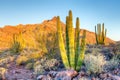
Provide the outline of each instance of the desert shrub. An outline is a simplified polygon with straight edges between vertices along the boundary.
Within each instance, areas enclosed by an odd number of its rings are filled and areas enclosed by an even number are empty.
[[[99,55],[86,54],[85,57],[84,62],[87,69],[88,73],[101,73],[103,70],[103,68],[106,62],[103,55],[97,54]]]
[[[57,54],[55,53],[59,53],[56,51],[58,51],[58,47],[57,36],[56,32],[51,32],[53,33],[49,33],[47,36],[47,40],[46,45],[48,53],[47,56],[50,58],[52,58],[56,56]]]
[[[44,52],[36,52],[29,54],[29,58],[34,59],[39,59],[43,57],[45,55]]]
[[[105,70],[112,70],[118,67],[119,65],[120,60],[116,57],[118,56],[114,56],[110,61],[107,61],[106,65],[104,67]]]
[[[40,74],[44,72],[45,71],[42,65],[41,64],[37,65],[39,64],[35,65],[37,64],[34,65],[34,70],[35,74]]]
[[[97,48],[93,48],[92,51],[93,56],[94,55],[98,55],[101,50],[102,49]]]
[[[36,48],[37,50],[41,50],[42,52],[47,53],[48,52],[46,46],[47,35],[46,37],[47,33],[46,35],[44,31],[40,31],[40,29],[38,27],[34,33],[36,35],[34,36],[36,44]]]
[[[90,47],[88,46],[87,45],[86,54],[89,53],[95,55],[99,54],[101,51],[101,49],[97,47],[94,47],[94,44],[93,47],[91,47],[92,45]]]
[[[46,62],[44,65],[45,69],[47,69],[51,70],[56,69],[55,64],[56,66],[57,60],[55,59],[51,59],[47,61]]]
[[[10,49],[12,53],[18,53],[22,51],[24,51],[22,50],[26,47],[23,36],[22,37],[22,33],[17,33],[19,34],[14,34],[13,37],[13,41],[11,45],[11,49]]]
[[[33,69],[33,63],[30,63],[26,64],[25,68],[28,69]]]
[[[45,58],[41,59],[41,60],[36,62],[34,65],[34,70],[35,74],[41,74],[45,72],[45,71],[56,70],[57,68],[56,63],[59,62],[55,59],[48,59],[48,60]]]
[[[120,61],[120,52],[117,52],[116,56]]]
[[[25,56],[18,56],[16,60],[16,64],[19,65],[26,63],[29,59]]]

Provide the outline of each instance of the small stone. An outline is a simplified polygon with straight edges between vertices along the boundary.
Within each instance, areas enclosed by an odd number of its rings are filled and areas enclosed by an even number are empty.
[[[109,73],[108,72],[107,77],[110,77],[113,76]]]
[[[113,74],[117,75],[118,71],[116,69],[115,71],[114,69]]]
[[[57,75],[57,72],[53,71],[50,71],[48,75],[53,78]]]
[[[115,75],[111,77],[116,80],[120,80],[120,77]]]
[[[96,80],[94,77],[90,80]]]
[[[42,80],[44,77],[44,75],[41,75],[37,77],[37,80]]]
[[[102,79],[106,78],[107,76],[107,74],[101,74],[98,76]]]
[[[81,77],[82,76],[85,76],[85,72],[81,71],[83,72],[80,72]]]

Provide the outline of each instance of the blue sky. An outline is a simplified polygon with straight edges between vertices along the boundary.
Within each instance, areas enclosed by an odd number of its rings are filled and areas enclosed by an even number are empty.
[[[120,31],[120,1],[118,0],[0,0],[0,27],[2,27],[5,25],[11,25],[24,24],[28,24],[41,23],[43,20],[50,19],[55,16],[59,15],[60,16],[62,21],[65,22],[65,18],[68,13],[69,10],[72,10],[74,18],[74,24],[75,22],[75,18],[77,17],[81,18],[80,19],[81,28],[83,28],[94,32],[94,26],[98,23],[103,23],[104,21],[105,27],[106,29],[107,27],[107,36],[113,39],[114,40],[120,40],[120,35],[119,37]]]

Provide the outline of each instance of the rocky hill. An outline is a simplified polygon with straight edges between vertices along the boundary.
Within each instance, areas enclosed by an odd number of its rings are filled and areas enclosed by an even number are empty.
[[[36,42],[35,41],[34,36],[35,36],[34,32],[39,29],[41,32],[41,33],[46,34],[48,34],[52,32],[56,32],[57,28],[56,27],[56,22],[57,20],[55,16],[54,18],[53,18],[50,20],[46,20],[39,24],[28,24],[24,25],[20,24],[15,26],[11,26],[9,25],[5,26],[2,28],[0,28],[0,49],[5,48],[6,48],[10,47],[12,40],[12,38],[13,34],[18,33],[19,31],[23,31],[22,32],[24,36],[25,40],[28,44]],[[95,36],[94,32],[88,31],[87,29],[87,36],[86,40],[88,44],[92,44],[96,43]],[[114,43],[114,41],[109,38],[107,38],[106,41],[106,43]],[[63,28],[63,30],[65,29],[65,25],[62,21],[61,24]],[[83,28],[81,31],[82,34],[83,30]]]

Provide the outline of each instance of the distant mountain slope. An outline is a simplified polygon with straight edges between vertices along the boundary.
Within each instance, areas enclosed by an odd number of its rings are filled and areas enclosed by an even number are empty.
[[[56,32],[57,28],[56,27],[56,22],[57,20],[55,16],[54,18],[53,18],[50,20],[46,20],[44,21],[40,24],[30,24],[24,25],[20,24],[16,26],[9,26],[9,25],[2,28],[0,28],[0,48],[5,48],[9,47],[12,40],[12,38],[13,34],[18,33],[20,31],[22,31],[25,39],[27,43],[31,43],[36,41],[35,40],[33,36],[35,36],[34,33],[34,31],[38,29],[39,27],[40,31],[41,31],[45,34],[51,33],[52,32]],[[95,34],[94,33],[87,30],[87,35],[86,40],[88,44],[92,44],[96,43],[95,36]],[[114,41],[108,38],[106,39],[106,43],[114,43]],[[63,28],[64,31],[65,29],[65,25],[62,21],[61,24]],[[82,34],[83,30],[83,28],[81,31]]]

